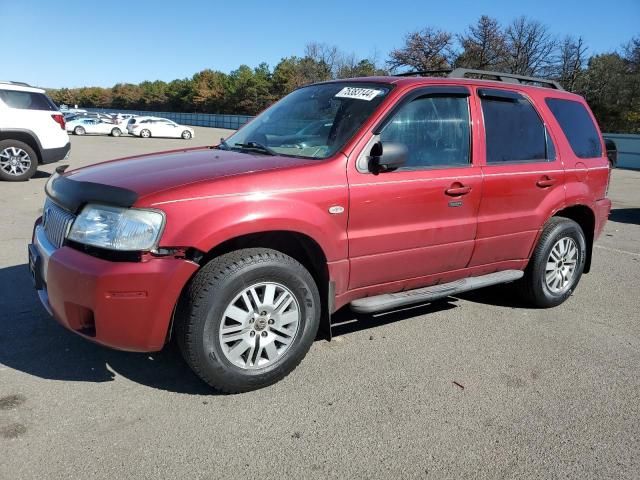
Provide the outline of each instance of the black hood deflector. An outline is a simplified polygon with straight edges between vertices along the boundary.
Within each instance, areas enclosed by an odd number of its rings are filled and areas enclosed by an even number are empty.
[[[120,187],[84,181],[77,181],[64,176],[64,170],[67,166],[56,168],[56,174],[46,183],[45,190],[46,194],[56,203],[74,214],[78,214],[84,205],[91,203],[103,204],[128,208],[135,204],[138,198],[138,194],[133,191]]]

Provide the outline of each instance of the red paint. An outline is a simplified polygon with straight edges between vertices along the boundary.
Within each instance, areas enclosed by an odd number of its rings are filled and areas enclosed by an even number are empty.
[[[307,235],[321,247],[327,260],[330,278],[335,284],[336,308],[360,297],[421,287],[501,270],[524,269],[543,225],[553,214],[569,206],[584,205],[595,214],[595,237],[601,232],[612,204],[604,197],[609,173],[607,158],[577,159],[543,99],[549,96],[585,102],[580,96],[548,89],[475,80],[414,78],[369,78],[373,82],[392,82],[396,85],[380,107],[341,152],[324,161],[236,153],[204,148],[179,150],[109,162],[67,173],[72,178],[124,187],[139,192],[138,206],[164,210],[167,220],[160,247],[192,247],[205,252],[230,239],[252,233],[283,230]],[[50,302],[57,320],[75,332],[95,322],[95,342],[118,348],[143,351],[162,349],[174,308],[184,286],[199,266],[183,259],[165,258],[133,263],[108,263],[64,246],[50,258],[48,280]],[[432,85],[466,85],[471,89],[472,165],[465,167],[393,172],[374,175],[358,171],[355,163],[372,137],[372,129],[403,96],[415,88]],[[518,91],[530,99],[546,124],[558,154],[554,162],[486,165],[483,117],[476,90],[479,86]],[[343,206],[343,214],[328,213],[332,206]]]

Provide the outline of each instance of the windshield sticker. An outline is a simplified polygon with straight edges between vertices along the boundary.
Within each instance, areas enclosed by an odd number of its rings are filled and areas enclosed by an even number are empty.
[[[377,96],[383,92],[377,89],[356,87],[345,87],[334,96],[337,98],[346,98],[362,100],[370,101]]]

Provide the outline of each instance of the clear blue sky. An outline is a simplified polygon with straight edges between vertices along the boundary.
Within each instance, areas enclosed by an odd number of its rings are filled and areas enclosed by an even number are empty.
[[[0,41],[1,77],[48,87],[110,86],[118,82],[139,82],[145,80],[185,78],[207,67],[227,72],[242,64],[253,66],[265,61],[273,67],[283,56],[302,55],[305,44],[311,41],[325,42],[361,56],[377,55],[383,61],[391,49],[402,45],[404,33],[429,25],[459,33],[482,14],[490,15],[505,23],[522,14],[543,22],[557,35],[583,35],[592,53],[614,50],[640,32],[640,0],[600,1],[496,0],[489,2],[458,0],[454,1],[400,0],[336,1],[332,0],[296,1],[270,0],[199,1],[93,0],[0,0]]]

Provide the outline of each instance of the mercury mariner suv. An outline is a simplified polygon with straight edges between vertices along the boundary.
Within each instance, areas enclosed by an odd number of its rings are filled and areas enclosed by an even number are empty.
[[[314,84],[294,91],[217,146],[178,150],[111,161],[70,171],[59,170],[47,183],[43,215],[35,223],[28,259],[41,303],[64,327],[96,343],[127,351],[159,351],[174,336],[188,364],[207,383],[224,392],[242,392],[270,385],[288,375],[306,355],[319,329],[330,332],[331,313],[346,305],[363,315],[433,300],[490,285],[514,282],[526,303],[539,308],[558,306],[570,296],[591,264],[594,241],[602,231],[612,204],[607,197],[610,168],[601,134],[585,100],[550,81],[488,72],[458,70],[445,77],[371,77]]]

